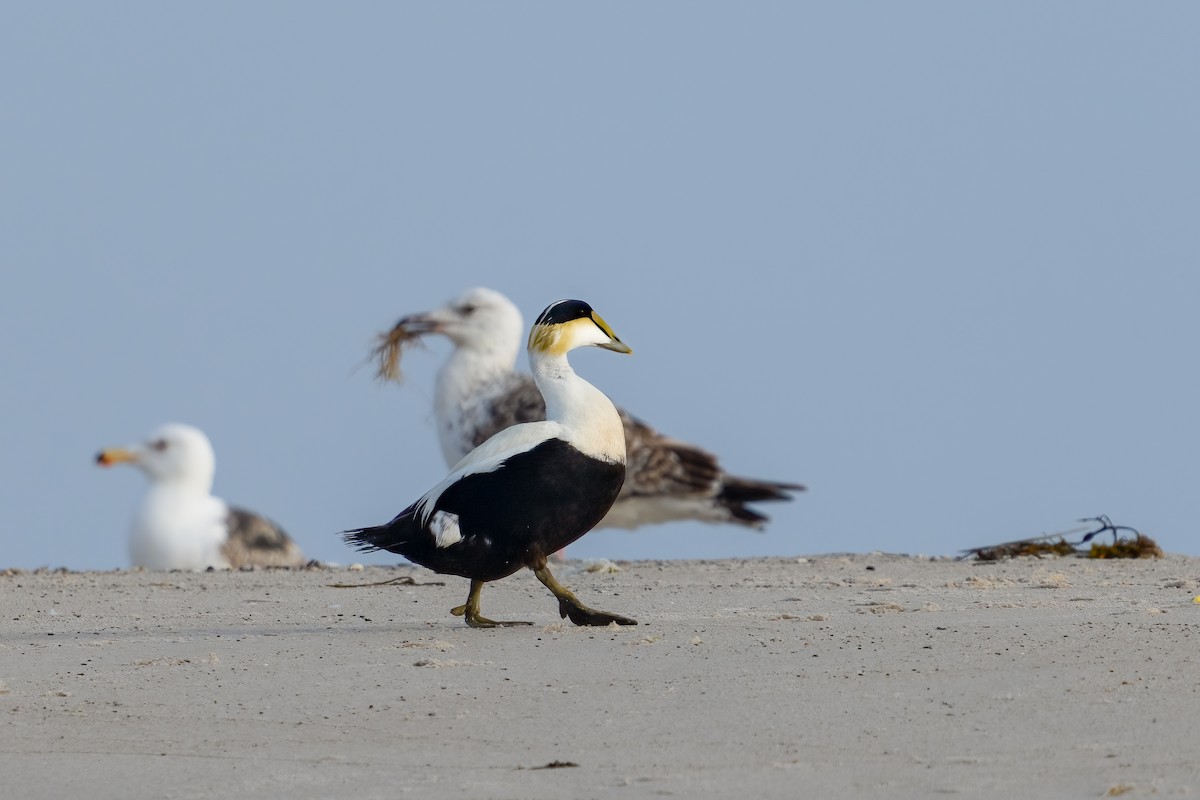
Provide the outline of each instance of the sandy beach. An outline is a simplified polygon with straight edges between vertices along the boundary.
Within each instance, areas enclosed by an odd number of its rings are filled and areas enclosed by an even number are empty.
[[[634,562],[613,573],[584,571],[576,561],[557,572],[585,603],[638,618],[636,628],[577,628],[559,619],[555,602],[528,571],[491,585],[482,594],[485,615],[533,621],[532,627],[473,631],[448,612],[466,598],[467,581],[411,567],[205,573],[9,571],[0,578],[0,769],[6,798],[427,797],[492,798],[720,797],[833,797],[837,798],[1191,796],[1200,791],[1200,762],[1193,725],[1199,717],[1200,559],[1178,556],[1142,561],[1024,558],[996,564],[873,554],[706,562]],[[419,585],[335,587],[411,576]]]

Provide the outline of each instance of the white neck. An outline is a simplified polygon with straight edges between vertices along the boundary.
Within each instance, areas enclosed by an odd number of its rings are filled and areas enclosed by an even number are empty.
[[[569,430],[572,436],[571,443],[586,454],[621,463],[625,463],[625,443],[623,427],[617,411],[607,396],[576,374],[564,356],[530,352],[531,364],[534,378],[545,400],[547,411],[547,420],[559,423]]]
[[[191,495],[201,497],[210,495],[213,487],[215,470],[212,466],[206,465],[192,464],[188,469],[175,471],[167,474],[151,475],[151,489],[160,489],[181,495]]]
[[[475,394],[475,387],[493,380],[498,376],[514,371],[518,348],[498,344],[492,347],[457,347],[439,370],[436,380],[436,400],[439,407],[443,405],[443,399],[457,405],[464,396]]]

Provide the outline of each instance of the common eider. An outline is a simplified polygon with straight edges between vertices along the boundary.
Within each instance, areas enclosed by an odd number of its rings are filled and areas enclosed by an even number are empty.
[[[455,348],[437,373],[434,403],[438,439],[448,467],[493,435],[511,425],[545,419],[545,404],[532,377],[514,369],[524,328],[520,312],[508,298],[493,290],[476,287],[438,310],[402,317],[388,333],[382,334],[373,355],[380,358],[379,378],[398,380],[401,347],[428,334],[440,334],[450,339]],[[616,503],[597,527],[633,529],[643,525],[683,520],[733,524],[761,530],[769,518],[747,504],[763,501],[790,500],[792,493],[805,490],[803,485],[741,477],[726,473],[714,455],[697,446],[661,434],[623,409],[618,408],[625,434],[627,453],[627,477]]]
[[[215,470],[215,455],[207,435],[193,426],[169,423],[156,430],[144,443],[104,449],[95,457],[98,464],[105,467],[127,462],[141,469],[151,482],[133,522],[129,542],[132,566],[158,570],[195,570],[251,567],[299,567],[308,563],[296,543],[275,523],[252,512],[228,504],[211,494]]]
[[[387,524],[344,532],[345,541],[363,551],[388,550],[435,571],[471,579],[467,602],[451,610],[474,628],[530,623],[493,621],[480,614],[480,593],[484,583],[503,578],[527,566],[558,599],[560,615],[579,625],[636,624],[636,620],[586,607],[550,573],[546,558],[591,530],[611,508],[625,477],[625,442],[620,415],[606,396],[572,370],[566,354],[577,347],[595,346],[620,353],[632,352],[588,304],[574,299],[554,302],[538,317],[529,334],[528,350],[536,385],[546,402],[547,420],[507,426],[460,459],[448,476]]]

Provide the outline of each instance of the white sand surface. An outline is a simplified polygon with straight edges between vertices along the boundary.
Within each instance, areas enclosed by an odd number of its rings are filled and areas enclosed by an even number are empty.
[[[466,598],[467,581],[414,568],[216,573],[10,573],[0,577],[0,790],[9,798],[399,798],[811,797],[815,798],[1192,796],[1200,791],[1200,603],[1200,559],[1175,556],[1153,561],[1019,560],[990,564],[875,554],[716,562],[637,562],[612,575],[560,566],[557,573],[587,604],[636,617],[637,628],[578,628],[559,619],[555,601],[527,571],[491,585],[483,593],[484,614],[532,621],[533,627],[473,631],[447,612]],[[444,585],[332,588],[331,583],[365,583],[401,576]]]

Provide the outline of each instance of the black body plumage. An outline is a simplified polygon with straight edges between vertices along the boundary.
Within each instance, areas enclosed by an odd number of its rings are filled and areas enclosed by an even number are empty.
[[[587,456],[560,439],[549,439],[522,453],[509,457],[498,470],[465,476],[444,490],[435,503],[430,519],[439,511],[457,514],[462,540],[441,548],[427,525],[420,525],[415,503],[385,525],[345,532],[345,541],[363,551],[387,550],[440,573],[452,574],[484,582],[509,576],[523,567],[535,568],[550,555],[580,538],[600,521],[615,501],[624,479],[625,465]]]

